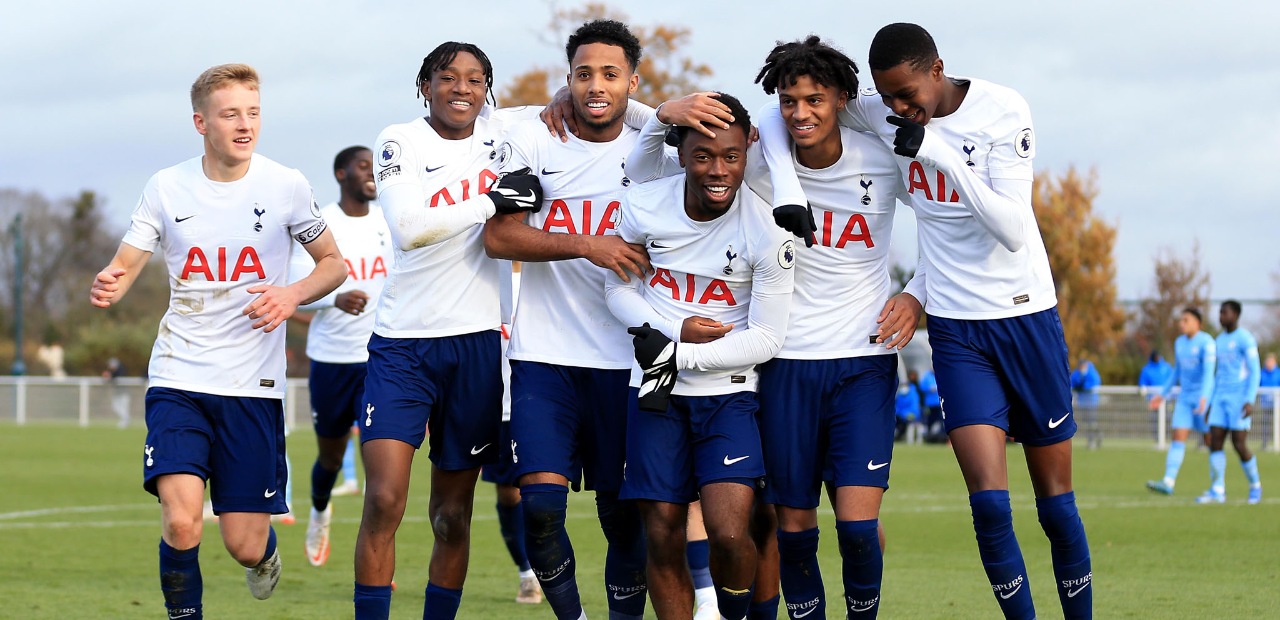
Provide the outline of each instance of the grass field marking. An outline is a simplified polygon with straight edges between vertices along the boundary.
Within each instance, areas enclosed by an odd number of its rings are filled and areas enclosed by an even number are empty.
[[[12,520],[61,514],[68,514],[91,513],[125,511],[156,507],[155,503],[143,504],[104,505],[96,506],[73,506],[0,513],[0,520]]]

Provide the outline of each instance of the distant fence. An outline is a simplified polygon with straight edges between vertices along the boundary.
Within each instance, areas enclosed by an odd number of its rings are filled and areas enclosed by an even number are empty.
[[[138,378],[121,378],[114,385],[99,377],[70,377],[63,379],[44,377],[0,377],[0,423],[32,424],[63,423],[84,426],[117,424],[119,420],[113,406],[127,408],[130,424],[141,426],[144,422],[145,381]],[[1157,412],[1148,409],[1148,395],[1135,386],[1102,386],[1099,390],[1097,419],[1103,438],[1148,441],[1160,448],[1167,446],[1173,399],[1167,400]],[[1270,451],[1280,451],[1280,388],[1262,388],[1261,403],[1255,403],[1251,441]],[[286,424],[291,428],[308,424],[311,408],[306,378],[289,379],[286,390],[285,409]],[[1088,417],[1077,407],[1077,422],[1080,426],[1080,441],[1084,439]]]

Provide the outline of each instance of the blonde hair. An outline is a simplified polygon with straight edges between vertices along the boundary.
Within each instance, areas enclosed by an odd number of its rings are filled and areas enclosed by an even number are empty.
[[[241,84],[252,90],[259,90],[259,78],[255,69],[245,64],[234,63],[220,65],[209,68],[200,75],[192,85],[190,93],[193,111],[199,112],[206,103],[211,93],[218,89],[235,84]]]

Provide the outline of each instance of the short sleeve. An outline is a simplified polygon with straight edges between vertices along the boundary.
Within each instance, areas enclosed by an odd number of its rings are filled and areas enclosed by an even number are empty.
[[[321,215],[320,209],[315,200],[313,192],[309,184],[300,172],[295,172],[296,176],[291,204],[291,213],[288,226],[290,235],[301,244],[305,245],[315,240],[327,229],[327,225]]]
[[[496,158],[493,164],[494,171],[500,173],[512,172],[527,167],[537,175],[539,168],[538,147],[537,140],[541,137],[542,131],[532,131],[531,121],[517,124],[507,135],[506,139],[500,147]]]
[[[159,184],[157,176],[152,176],[146,185],[137,205],[131,215],[130,225],[123,239],[124,243],[144,251],[154,253],[161,240],[163,232],[163,217],[159,194]]]

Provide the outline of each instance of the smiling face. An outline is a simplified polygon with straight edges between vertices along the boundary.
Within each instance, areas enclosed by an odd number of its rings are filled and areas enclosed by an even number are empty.
[[[471,52],[459,51],[445,68],[433,71],[429,82],[423,84],[421,93],[428,102],[430,113],[429,123],[441,137],[448,139],[465,139],[472,134],[475,120],[478,116],[487,96],[486,75],[480,61]]]
[[[896,114],[925,126],[933,118],[938,115],[938,110],[943,97],[946,80],[941,59],[936,59],[926,67],[916,67],[910,62],[903,62],[888,69],[872,72],[872,77],[884,103]]]
[[[716,131],[717,137],[713,139],[695,131],[686,132],[679,148],[679,159],[686,172],[685,195],[685,212],[696,221],[709,221],[724,214],[732,204],[741,186],[745,171],[747,143],[745,132],[735,124],[728,129]]]
[[[621,130],[623,116],[626,110],[629,95],[638,88],[638,77],[633,71],[622,47],[605,43],[590,43],[579,46],[574,54],[567,80],[575,114],[580,124],[584,126],[581,138],[591,141],[605,141],[613,139]]]
[[[793,85],[780,84],[778,92],[781,113],[803,164],[812,168],[823,167],[835,162],[827,162],[823,165],[815,165],[806,160],[805,151],[829,151],[833,149],[837,159],[840,153],[841,145],[837,113],[846,105],[847,96],[834,87],[821,85],[806,74],[798,77]]]
[[[342,168],[335,171],[335,175],[344,196],[350,196],[366,202],[375,200],[377,196],[373,173],[373,161],[371,152],[367,150],[361,150]]]
[[[236,168],[248,164],[253,153],[260,128],[260,98],[258,90],[241,83],[231,83],[211,92],[200,107],[192,114],[196,130],[204,137],[205,155],[223,168]]]

